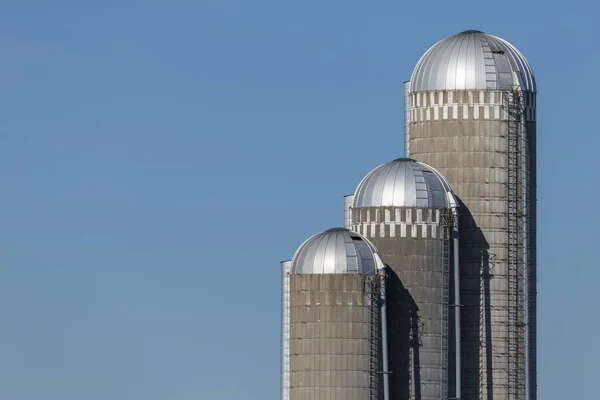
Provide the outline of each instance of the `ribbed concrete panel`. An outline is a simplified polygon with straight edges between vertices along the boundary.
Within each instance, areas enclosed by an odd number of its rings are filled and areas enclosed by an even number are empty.
[[[447,378],[443,378],[443,369],[447,367],[448,354],[444,354],[443,345],[448,346],[449,323],[443,324],[443,312],[448,302],[448,298],[444,299],[443,254],[443,242],[440,229],[440,209],[404,207],[400,208],[388,207],[353,208],[353,230],[361,232],[373,243],[385,263],[392,271],[386,281],[388,316],[388,334],[390,381],[390,399],[440,400],[447,391]],[[369,228],[374,220],[373,229]],[[431,232],[437,233],[433,238]],[[422,232],[430,232],[426,236]]]
[[[328,274],[314,275],[291,275],[290,302],[290,355],[291,375],[290,400],[367,400],[369,391],[369,367],[370,355],[368,315],[369,311],[368,299],[365,293],[365,279],[364,275],[348,274]]]
[[[443,174],[462,203],[460,210],[461,298],[462,380],[462,400],[499,399],[525,399],[525,372],[520,376],[518,385],[511,385],[508,378],[510,333],[507,327],[508,309],[511,300],[508,295],[509,270],[507,262],[507,124],[500,91],[492,90],[458,91],[445,90],[430,92],[411,92],[410,127],[410,141],[411,157],[433,167]],[[529,250],[529,388],[529,400],[536,400],[536,225],[536,127],[535,94],[525,92],[525,115],[528,139],[526,153],[528,192],[530,206],[528,214],[530,228],[527,243]],[[524,319],[524,305],[517,313]],[[521,358],[519,364],[524,371],[525,359]],[[522,344],[520,351],[525,351]]]

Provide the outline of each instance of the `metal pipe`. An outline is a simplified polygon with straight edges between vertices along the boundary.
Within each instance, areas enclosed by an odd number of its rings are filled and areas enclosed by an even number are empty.
[[[409,95],[410,85],[410,81],[406,81],[404,84],[404,157],[406,158],[410,157],[410,105],[409,103],[410,99]]]
[[[281,400],[290,400],[290,276],[292,264],[292,261],[281,261],[282,277],[282,304],[281,317],[282,319],[281,334],[282,339],[281,342]]]
[[[385,278],[383,278],[380,285],[381,313],[381,327],[382,349],[382,366],[383,380],[384,396],[384,400],[389,400],[389,382],[388,359],[387,323],[386,291]],[[384,273],[386,269],[380,269],[380,273]]]
[[[527,155],[527,132],[525,118],[526,111],[524,102],[525,98],[521,96],[521,152],[522,209],[523,219],[523,278],[524,312],[525,344],[525,400],[529,400],[530,394],[530,367],[529,342],[530,338],[529,315],[529,283],[528,246],[529,217],[528,196]]]
[[[461,398],[462,393],[461,388],[461,339],[460,304],[460,274],[459,251],[459,226],[458,211],[456,207],[452,208],[453,220],[453,230],[454,258],[453,262],[454,270],[454,288],[455,334],[456,341],[455,360],[455,387],[456,392],[455,397],[457,400]]]
[[[352,207],[354,198],[354,194],[352,194],[344,196],[344,228],[349,229],[351,230],[352,226]]]

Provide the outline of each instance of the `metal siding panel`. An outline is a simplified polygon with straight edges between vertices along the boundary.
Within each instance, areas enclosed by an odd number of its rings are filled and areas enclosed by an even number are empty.
[[[481,40],[481,36],[473,39],[476,41],[474,58],[476,59],[476,64],[475,75],[476,73],[475,82],[475,88],[485,88],[487,80],[486,79],[486,73],[485,56],[484,51]]]
[[[314,265],[314,261],[315,255],[317,248],[316,246],[308,246],[307,248],[308,241],[303,244],[294,257],[294,268],[293,272],[301,274],[304,273],[312,273],[312,266]],[[309,270],[303,270],[307,266],[311,266]],[[316,235],[309,239],[309,241],[312,239],[317,239]]]
[[[446,87],[447,71],[447,67],[438,67],[437,77],[431,87],[440,88]],[[454,45],[449,45],[444,47],[442,54],[440,58],[440,66],[447,66],[449,62],[452,52]]]
[[[512,75],[512,69],[509,62],[504,54],[494,54],[494,57],[496,69],[498,73],[511,73]]]
[[[282,320],[281,335],[282,339],[281,348],[281,400],[290,400],[290,374],[291,370],[290,365],[290,274],[292,265],[292,261],[285,261],[281,263],[282,275],[282,305],[281,316]]]
[[[390,171],[393,167],[393,165],[388,165],[376,171],[378,172],[371,177],[372,184],[372,188],[370,192],[370,198],[372,204],[378,204],[382,202],[384,194],[384,190],[386,186],[386,181]]]
[[[425,87],[429,87],[430,85],[429,81],[431,74],[431,70],[430,63],[435,63],[437,51],[435,45],[431,50],[426,56],[423,63],[423,67],[420,72],[418,79],[421,85]]]
[[[327,255],[328,245],[331,235],[321,235],[316,242],[316,246],[313,264],[313,269],[311,273],[315,274],[334,273],[335,257],[330,256]]]
[[[330,241],[333,242],[335,263],[335,267],[334,269],[335,273],[347,273],[351,271],[349,264],[349,259],[348,254],[346,250],[346,244],[345,240],[346,236],[340,232],[336,232],[332,237]],[[358,272],[358,270],[355,271]]]
[[[478,87],[477,76],[477,70],[479,66],[481,60],[477,56],[476,46],[475,39],[475,35],[465,35],[467,47],[466,52],[466,63],[465,88],[471,88]],[[480,43],[477,43],[478,47],[481,47]]]
[[[449,41],[448,46],[452,48],[452,52],[448,58],[448,63],[447,67],[445,71],[441,70],[440,73],[445,73],[444,82],[445,80],[445,86],[439,89],[455,90],[457,88],[456,85],[457,65],[459,56],[458,50],[460,46],[460,41],[458,37],[456,37]],[[421,88],[413,88],[412,92],[413,91],[417,91],[424,90]]]
[[[408,82],[404,82],[404,147],[404,157],[409,157],[410,155],[410,101],[409,96],[410,82],[406,81]]]
[[[354,199],[354,195],[352,194],[353,195],[348,195],[344,196],[344,228],[349,229],[351,229],[352,223],[352,206]]]
[[[456,67],[456,73],[455,77],[456,81],[456,90],[463,90],[467,89],[467,65],[469,61],[468,56],[468,35],[462,35],[460,42],[460,47],[458,51],[458,57]]]
[[[499,73],[498,76],[498,84],[500,89],[509,88],[513,85],[513,77],[512,73]]]
[[[355,207],[359,207],[363,204],[367,202],[367,199],[365,199],[366,191],[364,191],[359,193],[359,192],[355,193],[355,198],[353,202],[353,206]],[[374,169],[366,175],[360,183],[359,186],[363,186],[367,185],[371,175],[376,172],[377,169]]]
[[[400,175],[398,172],[401,164],[397,163],[393,163],[388,170],[387,174],[385,176],[380,178],[383,182],[384,186],[382,190],[383,194],[380,202],[374,202],[371,204],[379,204],[389,206],[393,206],[395,202],[395,188],[398,184],[398,178]]]
[[[416,206],[416,185],[414,173],[413,169],[409,165],[405,164],[404,166],[405,174],[404,173],[405,178],[403,184],[403,200],[402,204],[406,206],[412,207]]]

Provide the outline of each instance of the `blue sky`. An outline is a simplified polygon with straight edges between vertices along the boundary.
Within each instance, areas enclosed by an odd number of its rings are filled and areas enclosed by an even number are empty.
[[[539,399],[597,399],[600,317],[597,307],[600,262],[595,256],[600,215],[593,200],[600,198],[600,142],[596,115],[600,108],[597,4],[533,2],[412,2],[390,1],[180,0],[28,1],[4,0],[0,5],[0,315],[0,398],[8,400],[186,400],[190,399],[267,400],[279,397],[280,260],[288,259],[308,235],[343,223],[343,195],[352,192],[364,174],[380,164],[402,155],[402,84],[423,52],[436,41],[465,29],[478,29],[508,39],[524,53],[534,70],[538,81],[539,221]]]

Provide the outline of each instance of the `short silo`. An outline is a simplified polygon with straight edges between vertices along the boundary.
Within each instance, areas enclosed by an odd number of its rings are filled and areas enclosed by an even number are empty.
[[[383,355],[385,339],[381,337],[381,308],[385,303],[381,301],[381,269],[383,265],[373,245],[362,236],[343,228],[334,228],[312,236],[299,247],[292,260],[282,263],[282,400],[377,400],[383,398],[383,372],[385,363]]]
[[[429,166],[410,159],[397,159],[375,168],[359,184],[354,195],[352,210],[352,230],[365,236],[378,250],[383,261],[391,270],[386,281],[388,301],[388,330],[390,399],[403,399],[436,400],[448,398],[449,378],[450,332],[450,309],[451,228],[453,198],[450,188],[443,177]]]

